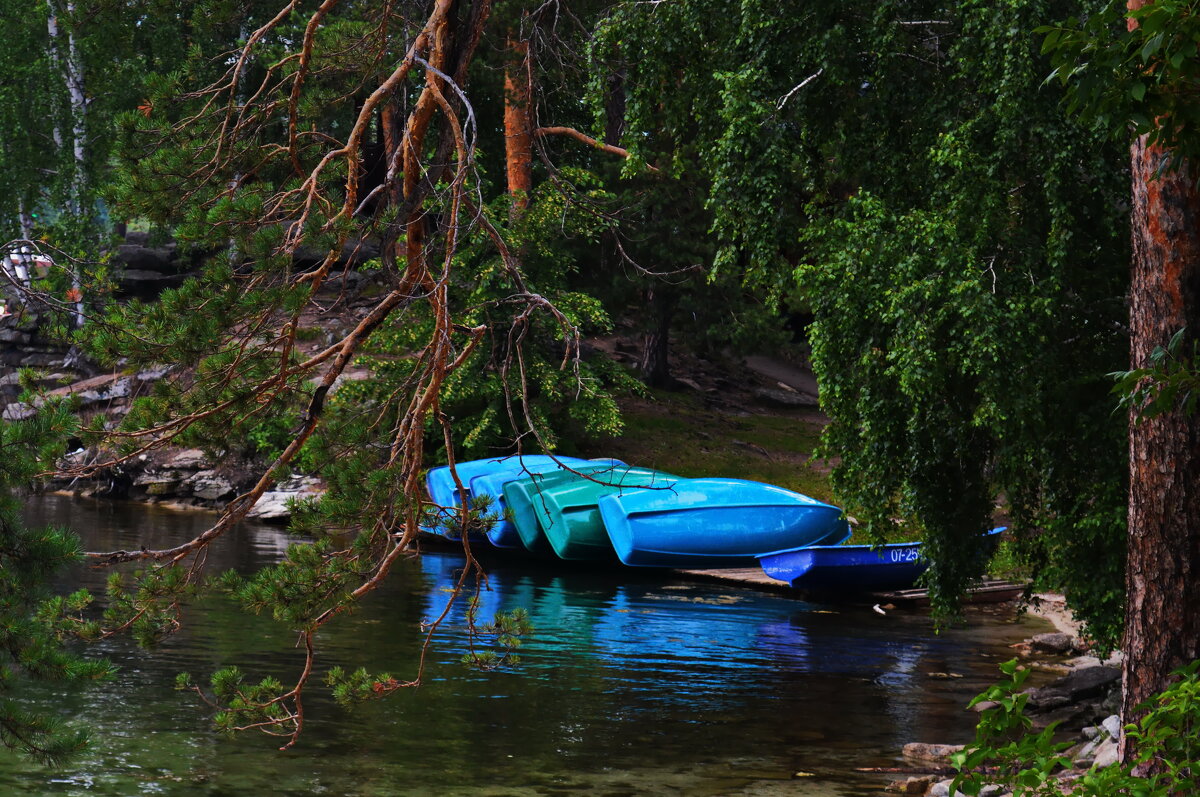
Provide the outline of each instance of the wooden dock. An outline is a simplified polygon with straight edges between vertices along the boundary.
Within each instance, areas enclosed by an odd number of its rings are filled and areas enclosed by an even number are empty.
[[[760,590],[793,594],[799,597],[801,593],[793,589],[789,583],[775,579],[765,574],[760,567],[750,568],[707,570],[680,570],[674,571],[690,580],[712,582],[745,587]]]

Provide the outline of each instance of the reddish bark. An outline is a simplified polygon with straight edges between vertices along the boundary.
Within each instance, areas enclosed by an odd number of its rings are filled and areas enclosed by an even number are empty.
[[[508,192],[513,197],[512,214],[518,215],[529,205],[529,193],[532,188],[532,150],[534,126],[532,122],[532,76],[528,41],[520,39],[514,32],[510,32],[507,41],[508,57],[505,70],[505,100],[504,119]]]
[[[1130,480],[1123,716],[1125,724],[1139,719],[1138,705],[1170,684],[1170,672],[1200,657],[1200,416],[1175,410],[1147,420],[1130,419]],[[1186,327],[1189,335],[1188,350],[1200,329],[1200,185],[1189,167],[1154,177],[1168,153],[1148,145],[1144,135],[1132,146],[1132,231],[1133,257],[1131,291],[1132,368],[1145,368],[1155,347],[1166,346],[1172,335]],[[1122,760],[1129,760],[1132,750],[1124,738],[1121,747]]]

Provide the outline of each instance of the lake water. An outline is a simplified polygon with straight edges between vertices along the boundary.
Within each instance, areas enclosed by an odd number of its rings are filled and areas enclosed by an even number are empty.
[[[936,633],[927,615],[897,610],[881,617],[868,606],[827,605],[630,569],[582,569],[509,559],[488,564],[490,589],[481,595],[481,618],[500,608],[526,607],[536,628],[516,667],[484,674],[458,662],[466,647],[463,607],[457,605],[436,635],[422,686],[347,711],[312,689],[305,732],[294,749],[281,753],[271,738],[249,732],[232,738],[214,732],[195,696],[172,689],[176,673],[187,670],[200,682],[221,665],[238,664],[254,680],[273,674],[288,684],[303,662],[289,630],[216,598],[189,608],[183,631],[152,652],[121,638],[94,646],[121,668],[114,681],[68,692],[40,686],[27,700],[94,729],[93,748],[67,768],[53,773],[0,752],[0,794],[51,795],[622,795],[878,795],[888,776],[853,772],[856,767],[896,766],[901,745],[910,741],[961,742],[971,737],[973,715],[962,707],[993,680],[1012,643],[1046,628],[1035,620],[1013,623],[1006,614],[972,611],[969,626]],[[320,638],[320,671],[337,664],[412,677],[423,636],[419,622],[441,613],[463,559],[444,550],[400,562],[389,581],[355,614],[334,622]],[[90,548],[111,549],[184,540],[208,525],[213,515],[48,496],[30,501],[29,520],[70,525],[84,534]],[[248,570],[279,559],[291,539],[277,527],[246,524],[212,551],[210,567]],[[85,571],[78,578],[97,585],[104,574]]]

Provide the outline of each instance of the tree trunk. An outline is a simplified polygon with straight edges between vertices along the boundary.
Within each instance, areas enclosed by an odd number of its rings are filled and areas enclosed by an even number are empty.
[[[65,65],[65,84],[68,92],[71,134],[72,164],[68,200],[68,214],[80,221],[85,230],[90,222],[91,203],[88,199],[86,161],[86,118],[87,106],[84,84],[83,64],[77,41],[74,0],[67,0],[65,7],[68,19],[66,35],[66,56],[62,61]],[[67,297],[73,306],[73,324],[78,328],[84,321],[82,283],[78,267],[71,265],[70,270],[71,287]],[[48,32],[51,39],[51,62],[56,67],[60,66],[61,33],[58,24],[58,15],[54,3],[49,2]],[[62,135],[56,123],[54,127],[54,138],[57,146],[62,148]]]
[[[1200,656],[1200,416],[1173,409],[1154,418],[1130,421],[1130,482],[1124,680],[1122,723],[1136,722],[1141,716],[1138,705],[1170,684],[1170,672]],[[1144,135],[1132,146],[1132,232],[1133,254],[1131,293],[1132,368],[1145,368],[1156,345],[1165,347],[1173,334],[1186,327],[1188,331],[1187,352],[1200,331],[1200,187],[1188,164],[1173,173],[1153,177],[1166,152],[1148,146]],[[1121,739],[1121,760],[1130,761],[1134,752],[1129,739]]]
[[[506,43],[508,54],[505,67],[504,118],[508,191],[512,199],[511,216],[517,218],[529,205],[529,193],[532,188],[532,147],[534,126],[532,122],[532,76],[528,41],[520,39],[517,31],[509,31]]]
[[[644,336],[642,357],[640,367],[643,380],[648,386],[662,388],[673,388],[676,383],[670,373],[669,360],[669,338],[670,322],[677,299],[675,292],[662,288],[653,288],[649,293],[648,300],[653,313],[654,327]]]

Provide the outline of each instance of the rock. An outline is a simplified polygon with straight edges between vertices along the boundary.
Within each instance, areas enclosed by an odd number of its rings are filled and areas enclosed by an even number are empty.
[[[1083,737],[1089,740],[1093,740],[1098,737],[1100,730],[1100,726],[1089,726],[1082,729],[1082,733]]]
[[[950,785],[953,780],[947,779],[934,784],[931,788],[928,793],[932,797],[950,797]],[[980,797],[996,797],[1006,793],[1004,787],[996,784],[988,784],[983,786],[979,793]],[[967,797],[962,791],[955,791],[953,797]]]
[[[1116,738],[1111,738],[1106,740],[1098,745],[1095,751],[1094,760],[1092,766],[1097,769],[1108,767],[1116,763],[1118,756],[1118,743]]]
[[[227,480],[208,471],[202,471],[189,478],[187,483],[192,489],[192,494],[197,498],[215,501],[232,495],[235,491],[234,485]]]
[[[247,514],[247,517],[262,520],[284,521],[292,514],[288,505],[290,500],[314,497],[324,491],[320,480],[307,476],[299,476],[278,484],[276,491],[265,492]]]
[[[1082,745],[1078,750],[1070,752],[1069,756],[1072,760],[1075,767],[1082,769],[1090,767],[1094,760],[1095,751],[1099,743],[1098,741],[1092,741]]]
[[[132,379],[125,377],[112,381],[110,385],[91,390],[75,391],[76,384],[69,387],[67,391],[77,396],[84,406],[92,404],[126,398],[132,393]]]
[[[1075,648],[1074,641],[1071,635],[1064,633],[1042,633],[1032,637],[1031,642],[1034,648],[1047,653],[1064,654],[1071,652]]]
[[[887,791],[913,795],[924,795],[934,781],[933,776],[914,776],[906,779],[898,780],[892,782],[886,788]]]
[[[908,743],[903,746],[902,754],[906,761],[914,763],[925,763],[948,764],[951,755],[962,750],[964,745],[916,743]]]
[[[1037,710],[1047,710],[1059,707],[1068,703],[1075,703],[1090,698],[1103,696],[1109,688],[1120,681],[1121,671],[1117,668],[1098,665],[1081,669],[1077,669],[1068,675],[1040,688],[1028,690],[1030,708]]]
[[[145,382],[151,382],[158,381],[173,370],[175,366],[166,365],[148,368],[140,371],[136,374],[136,378],[140,381]]]
[[[789,407],[795,407],[814,408],[819,406],[818,398],[792,390],[788,391],[768,388],[754,389],[753,395],[763,403]]]
[[[205,469],[211,466],[203,450],[197,449],[186,449],[171,457],[166,463],[167,467],[178,469]]]
[[[1117,715],[1110,715],[1101,724],[1101,726],[1111,739],[1115,739],[1119,738],[1121,728],[1120,717]]]
[[[19,364],[22,367],[32,367],[36,368],[55,367],[61,367],[63,364],[62,356],[54,353],[47,353],[35,352],[26,355],[20,359]]]
[[[27,404],[17,402],[6,405],[1,416],[3,420],[12,421],[22,420],[31,417],[35,414],[35,410]]]

